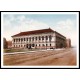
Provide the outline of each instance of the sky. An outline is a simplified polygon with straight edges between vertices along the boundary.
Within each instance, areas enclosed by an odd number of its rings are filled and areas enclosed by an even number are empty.
[[[7,13],[3,14],[3,37],[4,37],[8,40],[12,40],[12,37],[11,36],[16,34],[20,32],[35,30],[42,29],[50,28],[60,33],[65,36],[67,37],[65,38],[70,38],[71,40],[71,42],[72,46],[76,46],[77,38],[76,40],[77,30],[77,15],[72,13],[73,14],[40,14],[42,13],[38,14],[13,14],[15,13],[11,14],[5,14]]]

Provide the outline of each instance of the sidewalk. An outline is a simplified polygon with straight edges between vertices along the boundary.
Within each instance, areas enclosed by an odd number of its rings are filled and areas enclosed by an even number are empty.
[[[4,55],[8,54],[12,54],[23,53],[32,53],[40,51],[48,51],[52,50],[50,51],[55,50],[64,50],[62,49],[49,49],[45,50],[40,50],[30,51],[18,52],[6,53],[4,53]]]

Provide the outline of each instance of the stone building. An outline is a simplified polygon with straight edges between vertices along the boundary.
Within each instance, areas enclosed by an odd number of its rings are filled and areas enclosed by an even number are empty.
[[[50,28],[47,29],[35,30],[31,31],[23,32],[21,32],[12,36],[13,40],[12,41],[12,47],[15,48],[26,48],[30,49],[31,48],[44,49],[57,48],[61,48],[66,47],[66,37],[55,31]]]

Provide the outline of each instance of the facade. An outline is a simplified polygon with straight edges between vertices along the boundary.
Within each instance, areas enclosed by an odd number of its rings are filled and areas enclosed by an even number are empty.
[[[24,48],[31,49],[29,48],[43,49],[57,48],[61,48],[66,47],[66,37],[55,31],[49,28],[47,29],[38,30],[23,32],[21,32],[17,34],[12,36],[13,40],[12,41],[12,47],[15,48]]]

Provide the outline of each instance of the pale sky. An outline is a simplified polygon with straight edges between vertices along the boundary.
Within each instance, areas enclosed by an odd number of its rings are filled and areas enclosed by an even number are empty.
[[[76,39],[77,31],[77,20],[76,22],[77,18],[77,15],[72,13],[73,14],[16,14],[12,13],[14,14],[3,14],[3,35],[7,40],[11,40],[12,39],[11,36],[16,34],[20,32],[28,31],[33,30],[42,29],[49,28],[49,27],[54,30],[57,31],[68,38],[72,39],[71,40],[71,44],[74,46],[76,46],[77,38]]]

